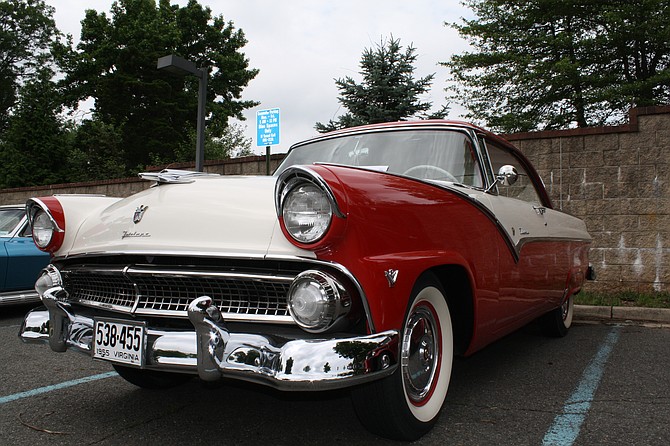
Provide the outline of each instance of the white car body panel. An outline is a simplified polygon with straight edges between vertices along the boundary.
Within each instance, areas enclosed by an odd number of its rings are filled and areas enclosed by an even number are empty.
[[[548,240],[592,240],[583,221],[568,214],[545,207],[539,204],[489,193],[445,182],[433,181],[448,189],[455,190],[463,195],[467,195],[470,199],[479,203],[489,210],[495,217],[511,243],[518,251],[523,244],[529,241]]]
[[[477,194],[477,200],[493,212],[513,244],[518,247],[528,240],[547,239],[554,239],[558,240],[567,239],[590,240],[591,238],[587,231],[586,226],[582,220],[564,213],[536,204],[513,198],[482,193]]]
[[[286,239],[279,226],[274,203],[275,177],[207,176],[185,184],[163,184],[148,189],[125,199],[111,199],[95,202],[101,209],[88,215],[75,232],[68,224],[69,220],[77,221],[75,197],[58,197],[68,218],[65,244],[56,254],[60,256],[67,256],[98,253],[155,254],[258,257],[315,257],[314,253],[297,248]],[[132,220],[136,212],[141,206],[146,208],[140,221],[136,223]],[[91,212],[89,208],[81,211]]]

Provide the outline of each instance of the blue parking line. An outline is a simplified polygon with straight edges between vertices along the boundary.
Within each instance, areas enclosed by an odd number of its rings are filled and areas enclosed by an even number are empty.
[[[74,386],[85,383],[115,376],[118,376],[116,372],[110,372],[106,373],[100,374],[64,382],[27,391],[5,396],[0,398],[0,405],[6,403],[20,399],[42,394],[61,389]]]
[[[562,413],[556,417],[551,427],[547,432],[543,440],[543,446],[571,446],[578,437],[581,427],[592,404],[594,395],[598,387],[603,374],[606,363],[620,335],[621,327],[614,327],[609,333],[596,354],[585,370],[579,384],[573,393],[565,402]]]

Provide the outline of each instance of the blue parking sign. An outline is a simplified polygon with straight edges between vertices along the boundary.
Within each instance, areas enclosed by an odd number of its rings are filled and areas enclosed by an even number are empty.
[[[280,109],[277,108],[257,111],[257,146],[267,146],[278,145],[280,142]]]

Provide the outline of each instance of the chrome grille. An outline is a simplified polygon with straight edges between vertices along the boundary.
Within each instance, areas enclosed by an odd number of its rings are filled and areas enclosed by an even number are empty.
[[[226,317],[233,319],[250,320],[266,320],[292,322],[286,303],[286,296],[293,277],[268,273],[213,272],[186,270],[154,269],[143,267],[95,268],[89,267],[70,267],[61,271],[65,288],[69,295],[70,300],[93,306],[103,307],[117,311],[148,315],[165,315],[187,317],[187,306],[196,298],[205,295],[210,296]]]
[[[80,301],[86,301],[122,307],[126,307],[131,308],[134,304],[136,297],[136,292],[132,283],[122,276],[116,276],[105,274],[97,274],[93,272],[81,271],[65,275],[66,289],[70,295],[70,299]]]

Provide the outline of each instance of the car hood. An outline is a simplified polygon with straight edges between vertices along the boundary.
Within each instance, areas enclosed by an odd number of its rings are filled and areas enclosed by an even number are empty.
[[[161,184],[119,201],[86,217],[79,226],[71,245],[63,255],[72,255],[106,253],[125,253],[254,257],[265,256],[290,256],[315,257],[312,252],[299,249],[287,240],[280,229],[275,209],[274,190],[276,179],[272,177],[218,176],[206,176],[185,184]]]

